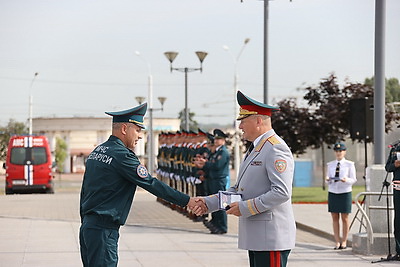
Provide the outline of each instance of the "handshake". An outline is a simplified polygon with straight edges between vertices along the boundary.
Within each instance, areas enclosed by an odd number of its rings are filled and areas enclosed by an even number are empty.
[[[198,216],[202,216],[203,214],[207,213],[208,209],[206,205],[205,199],[202,197],[191,197],[187,205],[192,211],[192,212]]]

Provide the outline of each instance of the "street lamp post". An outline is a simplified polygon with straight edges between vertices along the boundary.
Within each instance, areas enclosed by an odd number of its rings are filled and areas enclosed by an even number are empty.
[[[384,164],[385,162],[385,124],[385,32],[386,26],[385,22],[386,18],[386,1],[381,1],[375,0],[375,44],[374,77],[374,89],[375,87],[374,99],[374,164]]]
[[[33,133],[32,125],[33,107],[33,101],[32,90],[33,84],[35,80],[39,73],[37,72],[35,73],[30,85],[29,105],[29,135],[32,135]]]
[[[263,89],[264,93],[263,98],[265,104],[269,103],[268,102],[268,30],[269,10],[269,0],[264,0],[264,78]]]
[[[148,170],[151,175],[153,175],[154,169],[155,163],[154,165],[155,151],[154,146],[153,123],[153,111],[156,110],[163,110],[163,106],[166,99],[165,97],[160,97],[158,98],[161,104],[161,109],[154,109],[153,106],[153,92],[152,83],[151,66],[140,54],[140,52],[136,51],[135,50],[135,54],[141,58],[146,64],[148,69],[148,104],[149,118],[148,141],[149,146],[148,147]],[[144,101],[144,97],[138,96],[140,97],[136,97],[136,99],[139,103],[140,104]]]
[[[186,67],[182,68],[174,68],[172,65],[173,61],[174,61],[178,54],[178,52],[174,52],[170,51],[169,52],[165,52],[164,54],[170,62],[170,70],[171,72],[175,70],[176,71],[184,72],[185,74],[185,130],[189,132],[189,119],[188,98],[188,72],[198,71],[202,72],[202,64],[204,60],[208,53],[203,51],[197,51],[195,52],[200,62],[200,68],[190,68]]]
[[[263,72],[264,70],[263,81],[263,92],[264,92],[263,96],[263,100],[266,105],[268,102],[268,30],[269,10],[269,1],[271,0],[263,0],[264,2],[264,58],[263,62],[264,66]],[[289,1],[292,2],[292,0]]]
[[[238,173],[240,161],[240,152],[239,145],[240,141],[239,138],[238,123],[237,119],[238,115],[238,110],[236,102],[236,96],[238,89],[239,91],[238,84],[238,72],[237,67],[239,59],[245,47],[250,40],[250,38],[246,38],[236,58],[230,53],[232,57],[234,65],[234,95],[233,93],[234,99],[233,103],[234,105],[234,124],[233,122],[234,130],[234,163],[236,174],[237,175]],[[226,51],[230,52],[229,47],[225,45],[223,47]]]

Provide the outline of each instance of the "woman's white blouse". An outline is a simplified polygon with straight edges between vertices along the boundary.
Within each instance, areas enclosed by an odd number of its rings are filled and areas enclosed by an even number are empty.
[[[356,176],[356,172],[354,162],[347,160],[344,157],[340,162],[339,179],[346,178],[346,182],[329,180],[328,182],[328,191],[332,193],[338,194],[350,192],[352,191],[352,185],[357,182]],[[339,160],[335,160],[327,163],[327,177],[335,177],[336,167]]]

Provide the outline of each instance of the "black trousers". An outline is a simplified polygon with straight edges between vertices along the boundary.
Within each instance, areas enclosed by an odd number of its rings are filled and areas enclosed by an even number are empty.
[[[394,211],[394,234],[396,245],[396,253],[400,255],[400,191],[396,190],[393,190]]]
[[[212,219],[211,218],[211,223],[218,229],[226,232],[228,228],[227,223],[227,216],[226,211],[222,210],[218,210],[220,211],[213,212],[211,215]],[[209,189],[209,193],[212,194],[216,194],[220,190],[224,191],[225,189],[226,191],[226,178],[224,177],[225,178],[221,178],[215,179],[216,178],[211,178],[207,181]]]
[[[291,250],[277,251],[253,251],[249,250],[248,253],[249,257],[250,267],[286,267],[289,255]]]

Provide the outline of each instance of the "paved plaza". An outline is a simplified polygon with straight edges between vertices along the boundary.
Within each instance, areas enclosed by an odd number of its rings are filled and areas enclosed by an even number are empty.
[[[143,267],[216,266],[248,266],[247,252],[237,248],[237,217],[228,216],[229,229],[226,235],[213,235],[199,222],[193,222],[183,215],[157,202],[154,196],[141,189],[136,192],[134,203],[126,225],[121,228],[119,247],[119,266]],[[0,195],[0,266],[8,267],[17,266],[32,267],[81,266],[79,251],[78,233],[80,225],[79,212],[79,189],[81,176],[63,176],[62,181],[56,179],[56,194],[36,194]],[[296,247],[290,255],[288,266],[365,266],[398,266],[399,262],[383,262],[371,264],[371,262],[387,255],[373,255],[369,256],[353,254],[351,248],[339,251],[332,250],[334,243],[331,238],[331,220],[325,204],[294,204],[294,211],[298,226]]]

